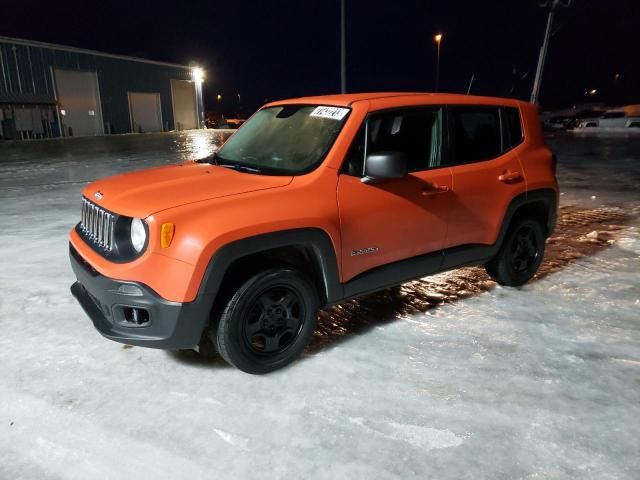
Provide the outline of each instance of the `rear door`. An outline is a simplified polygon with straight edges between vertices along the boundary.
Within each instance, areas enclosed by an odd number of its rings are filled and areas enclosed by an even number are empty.
[[[356,139],[349,152],[338,183],[338,203],[340,215],[342,242],[342,263],[343,281],[347,281],[359,274],[375,267],[442,249],[446,235],[448,220],[451,183],[451,173],[448,167],[442,165],[442,126],[443,110],[438,107],[420,107],[374,113],[369,116],[367,125]],[[410,173],[406,177],[374,184],[362,183],[365,155],[384,151],[403,152],[407,158]]]
[[[450,106],[447,111],[448,116],[449,150],[448,160],[452,174],[452,199],[449,229],[445,244],[446,248],[462,245],[489,245],[495,243],[506,209],[513,198],[527,190],[524,175],[517,151],[517,147],[522,141],[522,130],[518,130],[521,120],[517,109],[492,106],[465,106]]]

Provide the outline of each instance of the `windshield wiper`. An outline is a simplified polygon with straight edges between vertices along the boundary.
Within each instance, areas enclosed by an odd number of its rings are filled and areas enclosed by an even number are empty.
[[[243,172],[261,174],[262,170],[257,168],[244,165],[236,163],[221,163],[224,162],[229,162],[220,156],[216,150],[210,155],[204,158],[197,160],[197,163],[208,163],[225,168],[233,169],[234,170]]]
[[[250,173],[258,173],[256,174],[262,173],[262,170],[256,168],[234,163],[233,164],[221,163],[216,163],[216,165],[220,166],[220,167],[232,169],[238,171]]]

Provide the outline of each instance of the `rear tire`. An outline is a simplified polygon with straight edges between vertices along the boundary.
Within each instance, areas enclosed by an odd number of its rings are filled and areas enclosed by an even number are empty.
[[[512,286],[521,286],[534,276],[543,260],[546,238],[544,229],[540,222],[531,218],[525,218],[516,222],[509,230],[496,256],[484,266],[487,272],[499,285]]]
[[[227,362],[245,372],[253,374],[263,374],[283,367],[297,358],[310,341],[314,333],[319,307],[318,296],[312,282],[301,272],[290,269],[278,268],[258,273],[242,284],[230,299],[220,318],[217,330],[211,334],[218,351]]]

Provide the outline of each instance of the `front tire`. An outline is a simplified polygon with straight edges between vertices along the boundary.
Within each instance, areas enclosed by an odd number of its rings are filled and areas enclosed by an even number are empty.
[[[525,218],[515,223],[509,230],[496,256],[484,266],[487,272],[499,285],[512,286],[521,286],[534,276],[543,260],[546,236],[543,227],[539,221],[531,218]]]
[[[290,269],[271,269],[255,275],[241,285],[229,301],[220,318],[217,331],[211,334],[219,352],[228,363],[245,372],[253,374],[263,374],[283,367],[297,358],[310,341],[314,333],[319,307],[318,296],[312,282],[301,272]]]

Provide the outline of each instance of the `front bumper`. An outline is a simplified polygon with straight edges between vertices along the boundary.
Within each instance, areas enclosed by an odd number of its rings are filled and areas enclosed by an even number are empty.
[[[199,296],[192,302],[179,303],[165,300],[147,286],[141,283],[115,280],[102,275],[83,259],[71,244],[70,247],[70,263],[78,281],[71,286],[71,292],[91,319],[96,329],[105,337],[118,342],[139,346],[172,350],[192,348],[199,344],[202,333],[208,321],[213,301],[211,297]],[[148,320],[144,325],[138,326],[127,321],[127,314],[132,308],[147,312]],[[120,289],[124,284],[129,291],[135,290],[137,294],[123,293]]]

